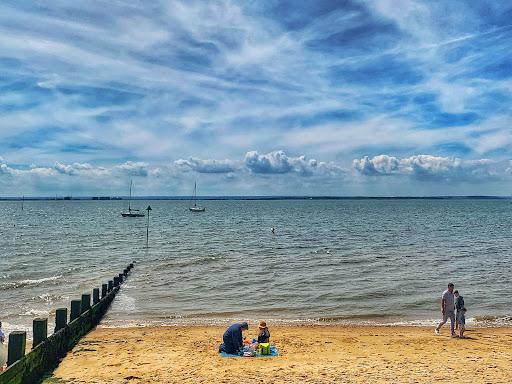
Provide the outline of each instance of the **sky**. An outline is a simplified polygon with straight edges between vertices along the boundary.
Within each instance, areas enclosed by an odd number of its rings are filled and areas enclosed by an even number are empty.
[[[189,195],[197,179],[199,195],[299,195],[364,196],[511,195],[512,179],[512,3],[508,1],[335,0],[181,1],[91,0],[86,2],[3,0],[0,4],[0,196],[126,195],[131,178],[138,195]]]

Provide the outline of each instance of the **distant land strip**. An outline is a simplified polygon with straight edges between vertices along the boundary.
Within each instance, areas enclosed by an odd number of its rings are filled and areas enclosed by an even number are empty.
[[[386,200],[390,199],[399,200],[451,200],[466,199],[495,200],[512,199],[512,196],[468,195],[470,196],[198,196],[197,200]],[[107,201],[124,200],[128,200],[129,196],[56,196],[52,197],[38,196],[34,196],[26,197],[0,197],[0,201],[52,201],[73,200],[77,201],[82,200]],[[190,200],[193,196],[140,196],[134,197],[132,196],[131,200]]]

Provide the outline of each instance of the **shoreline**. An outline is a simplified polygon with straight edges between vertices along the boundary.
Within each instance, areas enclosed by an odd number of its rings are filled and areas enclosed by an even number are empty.
[[[315,318],[310,319],[306,318],[291,319],[285,318],[265,318],[266,321],[280,327],[309,326],[375,327],[410,327],[425,328],[437,326],[441,320],[440,315],[438,318],[418,319],[403,318],[403,319],[391,317],[387,319],[383,316],[381,321],[374,318],[356,317],[322,320]],[[160,327],[179,327],[224,326],[236,322],[245,321],[257,323],[260,319],[252,316],[245,317],[241,316],[237,317],[174,317],[166,319],[137,321],[129,320],[111,319],[108,315],[99,326],[103,328]],[[466,325],[473,328],[503,328],[512,327],[512,316],[478,316],[466,318]]]
[[[394,321],[390,320],[389,322],[364,319],[359,319],[324,321],[313,319],[276,319],[268,318],[267,321],[279,327],[320,327],[325,326],[365,328],[366,327],[399,327],[422,328],[433,328],[438,325],[441,319],[403,320]],[[177,328],[200,327],[212,326],[217,327],[223,327],[235,322],[246,321],[255,323],[260,320],[253,318],[246,318],[242,317],[236,318],[178,318],[166,320],[135,321],[129,320],[125,321],[117,319],[110,320],[107,313],[107,318],[102,320],[97,328],[112,329],[177,327]],[[499,317],[493,316],[488,320],[477,320],[470,318],[466,320],[466,326],[475,329],[487,329],[512,328],[512,317],[508,316]],[[16,330],[27,331],[27,340],[32,340],[32,325],[28,323],[23,325],[17,325],[4,320],[2,328],[6,334]],[[49,331],[53,330],[54,324],[51,313],[48,324]]]
[[[441,336],[435,336],[431,327],[314,325],[304,326],[275,326],[270,323],[271,341],[277,346],[280,356],[269,358],[220,358],[217,352],[225,327],[215,326],[200,326],[113,328],[100,327],[88,334],[66,357],[45,384],[52,383],[93,383],[230,383],[234,382],[255,383],[267,382],[278,383],[344,383],[433,382],[448,380],[453,383],[508,383],[512,374],[512,327],[467,329],[467,339],[450,338],[447,326],[443,327]],[[251,321],[248,336],[253,338],[257,331],[256,324]]]

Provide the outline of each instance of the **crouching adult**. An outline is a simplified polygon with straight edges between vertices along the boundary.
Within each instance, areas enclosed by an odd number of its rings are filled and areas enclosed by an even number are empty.
[[[243,338],[242,333],[244,330],[248,330],[248,323],[246,322],[232,324],[226,331],[223,336],[223,343],[219,347],[219,353],[224,352],[228,354],[239,354],[243,349]]]

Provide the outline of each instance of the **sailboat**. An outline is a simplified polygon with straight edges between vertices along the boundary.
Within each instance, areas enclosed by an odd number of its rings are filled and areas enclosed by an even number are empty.
[[[137,209],[132,209],[131,207],[132,187],[132,181],[134,180],[130,180],[129,202],[128,211],[123,212],[121,213],[122,217],[143,217],[146,215],[145,214]]]
[[[194,186],[194,191],[193,198],[194,204],[191,208],[190,206],[189,209],[191,212],[205,212],[205,209],[206,208],[197,206],[197,186],[195,181]]]

